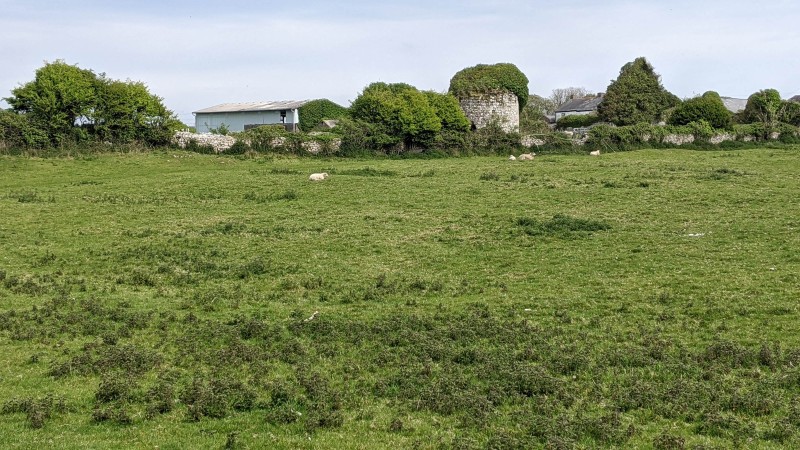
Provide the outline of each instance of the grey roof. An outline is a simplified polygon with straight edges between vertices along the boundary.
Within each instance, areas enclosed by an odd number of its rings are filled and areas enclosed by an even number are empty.
[[[556,113],[563,112],[575,112],[596,111],[598,106],[603,100],[602,94],[597,96],[585,97],[571,100],[558,107],[555,111]]]
[[[790,101],[800,103],[800,95],[795,95],[788,100]]]
[[[721,97],[724,105],[727,109],[733,113],[737,113],[744,110],[747,103],[747,99],[742,99],[727,97]]]
[[[274,101],[256,102],[234,103],[227,103],[221,104],[196,111],[193,113],[211,113],[234,112],[274,111],[279,110],[286,110],[299,108],[309,101],[305,100],[298,101],[291,100],[287,101]]]

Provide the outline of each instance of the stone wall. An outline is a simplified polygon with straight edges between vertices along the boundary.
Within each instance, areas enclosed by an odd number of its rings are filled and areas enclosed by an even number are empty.
[[[201,146],[211,146],[217,154],[230,148],[235,142],[235,138],[231,136],[203,133],[195,133],[183,131],[181,132],[177,132],[173,137],[173,142],[181,148],[185,148],[192,140]]]
[[[503,91],[494,93],[478,94],[463,98],[459,100],[462,109],[467,117],[477,129],[483,128],[490,124],[493,120],[497,120],[505,132],[519,131],[519,103],[517,97],[512,93]]]
[[[185,148],[192,140],[201,146],[211,146],[216,153],[221,153],[232,147],[236,140],[233,136],[227,136],[204,133],[178,132],[173,136],[173,141],[179,148]],[[301,142],[299,142],[300,148],[312,154],[327,153],[333,154],[339,150],[341,143],[341,139],[327,139],[320,133],[311,133]],[[270,146],[277,150],[290,150],[299,143],[296,141],[292,142],[285,137],[279,136],[271,139]],[[249,140],[244,142],[249,145]]]

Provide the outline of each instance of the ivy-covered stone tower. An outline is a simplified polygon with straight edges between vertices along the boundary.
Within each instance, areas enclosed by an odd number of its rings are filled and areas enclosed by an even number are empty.
[[[459,99],[460,106],[471,123],[474,129],[480,129],[496,121],[505,132],[519,131],[519,113],[527,101],[528,97],[528,79],[517,67],[509,63],[500,63],[492,65],[480,64],[476,66],[463,69],[454,75],[450,83],[450,92]]]

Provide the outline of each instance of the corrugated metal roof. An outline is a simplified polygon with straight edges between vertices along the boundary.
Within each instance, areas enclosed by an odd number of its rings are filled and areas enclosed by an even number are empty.
[[[596,111],[598,105],[603,101],[603,96],[593,96],[591,97],[587,97],[571,100],[558,107],[555,112],[589,111]]]
[[[274,101],[256,102],[234,103],[225,103],[199,110],[193,112],[196,113],[212,113],[235,112],[273,111],[280,110],[286,110],[299,108],[308,102],[308,100],[295,101],[294,99],[287,101]]]

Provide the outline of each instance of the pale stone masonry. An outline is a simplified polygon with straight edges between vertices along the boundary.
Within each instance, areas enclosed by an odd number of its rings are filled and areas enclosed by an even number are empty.
[[[509,132],[514,132],[519,131],[519,103],[517,97],[513,93],[506,91],[500,91],[493,93],[485,93],[475,94],[459,99],[460,105],[465,114],[472,124],[475,129],[485,128],[489,124],[496,119],[504,131]]]

